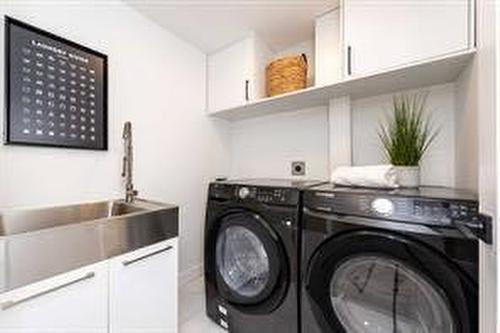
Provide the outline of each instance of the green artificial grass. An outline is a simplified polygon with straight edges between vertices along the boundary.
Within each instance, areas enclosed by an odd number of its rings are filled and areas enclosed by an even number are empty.
[[[428,94],[422,93],[411,95],[401,95],[393,97],[393,114],[385,123],[381,123],[378,134],[382,144],[384,152],[390,163],[396,166],[418,166],[423,156],[440,131],[432,128],[430,117],[424,114]]]

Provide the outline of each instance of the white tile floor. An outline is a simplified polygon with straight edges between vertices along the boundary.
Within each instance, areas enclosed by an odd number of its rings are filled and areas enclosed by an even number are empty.
[[[182,286],[179,293],[180,299],[179,307],[180,313],[179,321],[180,325],[180,333],[227,333],[227,332],[209,320],[205,313],[204,285],[202,279],[197,279]]]

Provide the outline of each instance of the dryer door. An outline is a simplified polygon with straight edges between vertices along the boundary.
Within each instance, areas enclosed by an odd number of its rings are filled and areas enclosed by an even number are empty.
[[[470,281],[452,264],[440,255],[424,245],[395,234],[378,231],[358,231],[331,239],[321,247],[311,261],[306,279],[306,289],[307,295],[317,307],[315,316],[324,332],[347,332],[351,333],[386,332],[459,333],[477,332],[477,309],[468,305],[468,299],[477,299],[477,287]]]
[[[273,229],[258,215],[248,212],[240,212],[227,215],[221,220],[214,239],[215,243],[215,259],[217,288],[223,297],[233,304],[248,305],[254,305],[264,301],[272,295],[279,287],[278,282],[285,272],[287,264],[280,241]]]

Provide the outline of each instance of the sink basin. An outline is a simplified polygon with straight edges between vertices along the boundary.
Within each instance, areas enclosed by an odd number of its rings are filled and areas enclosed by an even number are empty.
[[[122,201],[119,200],[115,201],[107,201],[66,206],[36,209],[18,210],[13,210],[4,212],[0,212],[0,236],[6,236],[35,231],[50,228],[78,223],[86,222],[100,219],[126,215],[145,211],[146,209],[137,206],[133,204],[129,204]]]
[[[0,293],[20,287],[62,273],[97,262],[178,236],[178,206],[138,199],[131,204],[121,200],[114,200],[57,207],[0,211]]]

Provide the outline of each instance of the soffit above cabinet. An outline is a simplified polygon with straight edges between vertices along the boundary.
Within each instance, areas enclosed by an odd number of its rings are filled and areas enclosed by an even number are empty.
[[[277,50],[283,49],[300,41],[314,39],[314,21],[316,17],[338,6],[340,0],[197,0],[124,0],[131,6],[160,25],[173,32],[182,38],[192,43],[206,53],[211,53],[237,40],[244,38],[250,31],[254,31],[259,35],[263,36],[268,44]]]

